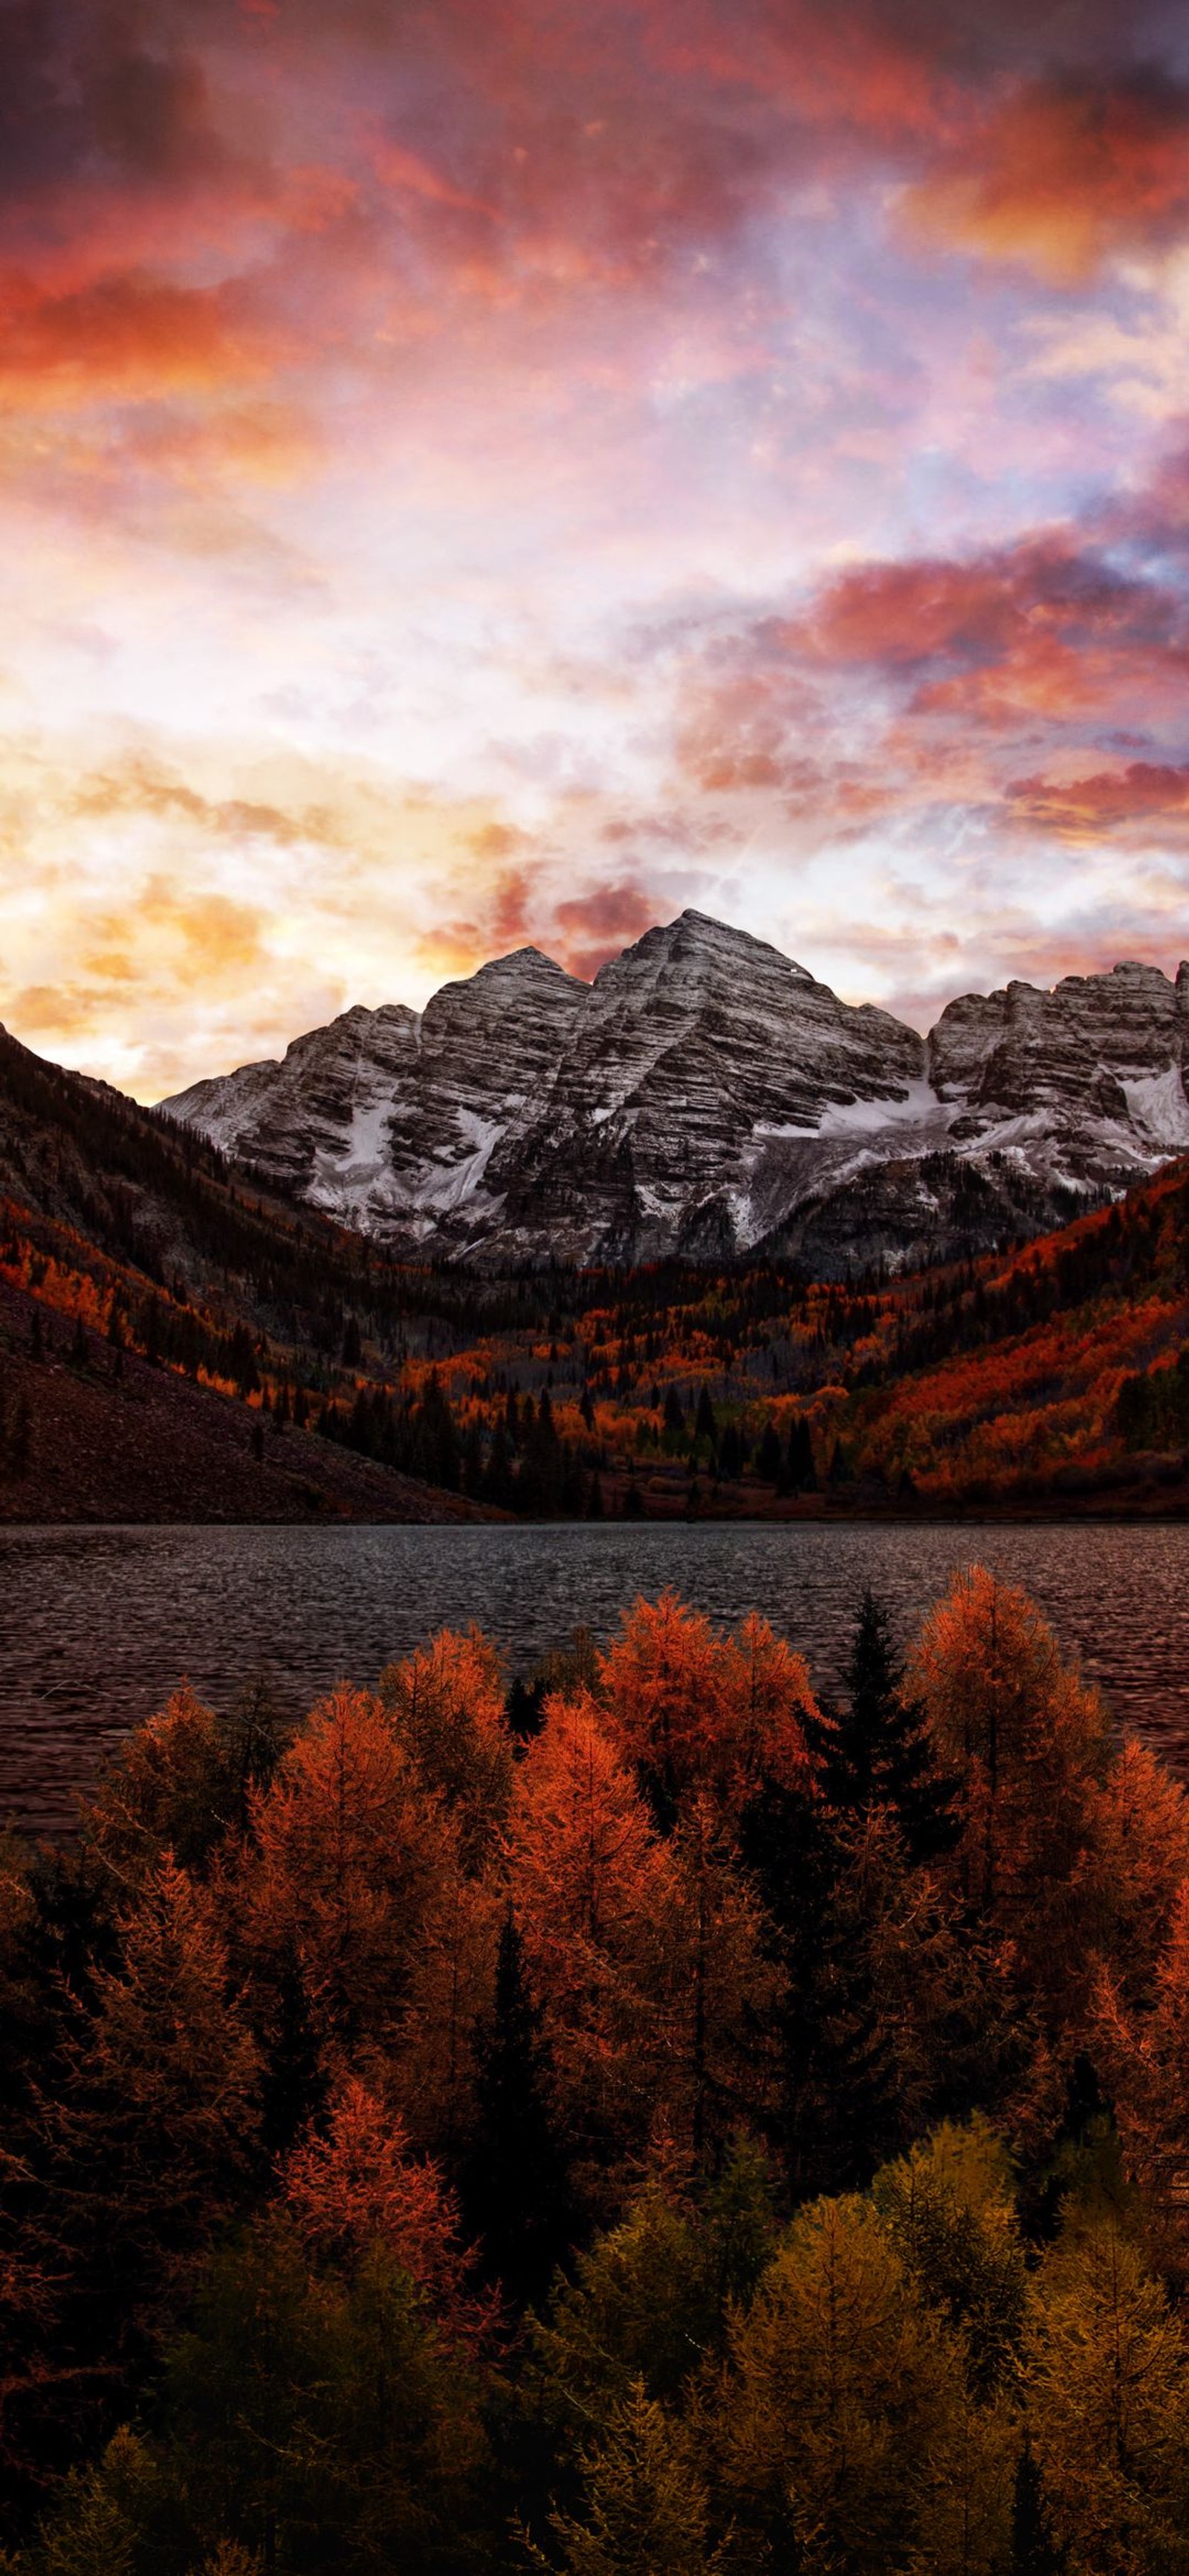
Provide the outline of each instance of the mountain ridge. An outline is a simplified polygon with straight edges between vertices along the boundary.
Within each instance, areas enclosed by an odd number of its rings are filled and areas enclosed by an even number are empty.
[[[292,1195],[371,1236],[395,1254],[489,1264],[725,1258],[771,1251],[839,1276],[880,1258],[893,1267],[989,1247],[1015,1233],[1035,1233],[1134,1183],[1189,1146],[1189,964],[1173,979],[1137,960],[1045,990],[1016,979],[990,994],[957,996],[925,1037],[874,1004],[849,1005],[773,945],[693,909],[647,931],[585,984],[536,947],[525,946],[439,988],[420,1014],[400,1004],[357,1005],[271,1059],[197,1082],[159,1105]]]

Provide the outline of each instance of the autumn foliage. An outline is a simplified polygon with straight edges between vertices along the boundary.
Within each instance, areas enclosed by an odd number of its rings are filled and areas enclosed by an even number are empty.
[[[109,1766],[69,1851],[0,1845],[0,2470],[20,2576],[261,2576],[264,2570],[558,2571],[558,2576],[725,2576],[763,2566],[823,2576],[1163,2575],[1189,2565],[1189,1800],[1149,1753],[1125,1741],[1023,1595],[969,1568],[902,1656],[878,1603],[863,1602],[842,1698],[823,1709],[803,1660],[756,1615],[725,1634],[670,1595],[632,1607],[603,1652],[582,1638],[517,1697],[484,1637],[444,1634],[385,1670],[375,1693],[340,1684],[291,1731],[256,1687],[219,1715],[183,1688]]]

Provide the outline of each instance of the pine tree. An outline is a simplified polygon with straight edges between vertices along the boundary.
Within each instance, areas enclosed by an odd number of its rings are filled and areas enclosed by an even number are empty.
[[[484,2269],[519,2306],[541,2298],[566,2247],[570,2231],[570,2203],[565,2162],[552,2111],[550,2054],[540,2034],[540,2017],[527,1988],[521,1938],[510,1908],[500,1935],[493,2016],[478,2040],[477,2132],[462,2187],[467,2228],[480,2238]]]
[[[782,1973],[781,1996],[766,2020],[776,2062],[778,2102],[773,2129],[791,2192],[799,2200],[819,2190],[865,2184],[894,2142],[892,2052],[868,1962],[865,1928],[852,1901],[845,1844],[821,1802],[769,1779],[763,1782],[742,1814],[742,1856],[755,1874],[768,1923],[767,1952]]]
[[[329,2090],[318,2039],[313,2025],[301,1960],[295,1943],[287,1941],[276,1974],[271,2022],[264,2046],[261,2091],[262,2115],[261,2143],[268,2157],[278,2159],[286,2154],[300,2135],[307,2133],[321,2120]]]
[[[756,1459],[757,1473],[764,1482],[775,1483],[780,1475],[781,1465],[781,1446],[778,1432],[773,1424],[769,1423],[766,1427],[758,1449]]]
[[[893,1808],[912,1862],[923,1863],[953,1848],[960,1829],[956,1813],[958,1781],[939,1770],[924,1708],[904,1695],[902,1663],[895,1646],[887,1608],[868,1591],[863,1596],[853,1647],[843,1676],[849,1696],[845,1710],[818,1727],[815,1747],[823,1762],[823,1787],[832,1805],[860,1813],[875,1806]]]
[[[797,1416],[790,1427],[786,1456],[785,1469],[790,1492],[812,1491],[817,1483],[810,1426],[804,1416]]]
[[[1017,2465],[1013,2500],[1011,2576],[1061,2576],[1067,2564],[1067,2552],[1054,2545],[1043,2487],[1026,2431]]]

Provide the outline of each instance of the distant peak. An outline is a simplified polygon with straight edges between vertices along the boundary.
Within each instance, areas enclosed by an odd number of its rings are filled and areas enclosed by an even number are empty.
[[[689,931],[702,944],[739,954],[762,955],[777,959],[792,975],[809,982],[814,981],[809,971],[792,959],[772,942],[765,940],[750,932],[706,914],[695,907],[686,907],[672,925],[673,929]]]
[[[574,984],[579,980],[568,973],[564,967],[537,946],[529,944],[487,962],[476,970],[474,981],[481,977],[515,977],[527,973],[535,976],[542,972],[567,984]]]

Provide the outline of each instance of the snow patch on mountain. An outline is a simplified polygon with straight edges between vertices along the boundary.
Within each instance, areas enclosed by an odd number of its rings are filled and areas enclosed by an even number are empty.
[[[770,944],[692,910],[646,933],[586,985],[531,946],[440,988],[420,1016],[399,1005],[356,1009],[294,1041],[285,1054],[197,1084],[161,1105],[289,1190],[400,1250],[491,1262],[714,1258],[767,1245],[840,1269],[965,1245],[1057,1221],[1076,1203],[1122,1187],[1189,1145],[1189,966],[1175,980],[1135,961],[1043,991],[1020,982],[949,1004],[927,1040],[874,1005],[850,1006]]]

